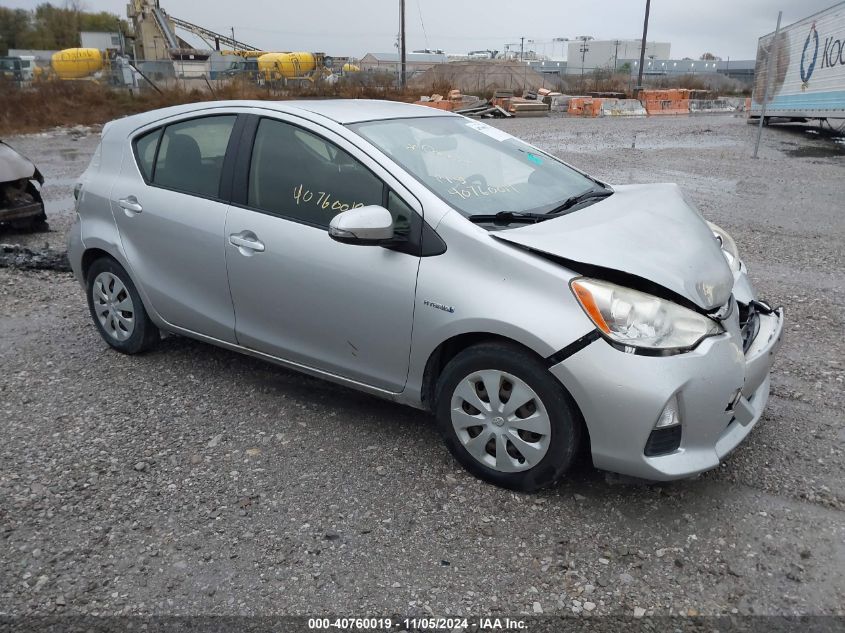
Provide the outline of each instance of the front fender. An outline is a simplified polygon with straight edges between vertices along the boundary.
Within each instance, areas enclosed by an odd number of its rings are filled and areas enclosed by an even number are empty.
[[[567,283],[575,274],[562,266],[530,252],[493,238],[484,231],[467,230],[459,225],[453,229],[445,219],[437,229],[449,247],[443,255],[422,258],[419,271],[408,379],[402,399],[408,404],[420,407],[426,366],[431,355],[445,342],[457,336],[471,334],[492,335],[513,341],[547,358],[596,328],[574,299]]]

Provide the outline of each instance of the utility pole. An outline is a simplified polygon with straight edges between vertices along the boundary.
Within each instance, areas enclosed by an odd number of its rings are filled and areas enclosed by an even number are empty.
[[[581,45],[579,51],[582,55],[581,64],[581,87],[580,89],[583,94],[584,91],[584,82],[585,60],[585,56],[589,49],[588,40],[593,38],[590,36],[579,36],[577,39],[581,40]]]
[[[400,83],[402,90],[406,89],[406,39],[405,16],[405,0],[400,0]]]
[[[617,40],[614,41],[615,46],[614,63],[614,71],[615,73],[617,69],[618,57],[618,48],[621,42],[621,41],[617,39]]]
[[[765,124],[765,117],[767,106],[768,96],[773,76],[776,71],[778,49],[779,47],[779,37],[782,14],[782,11],[779,11],[776,28],[773,38],[770,44],[766,65],[766,75],[758,129],[754,151],[752,157],[757,160],[763,127]]]
[[[644,23],[643,33],[640,56],[640,60],[638,74],[638,79],[636,88],[636,92],[639,92],[643,87],[642,83],[646,48],[649,16],[650,8],[650,0],[646,0],[646,5]]]
[[[524,57],[524,43],[525,37],[521,37],[520,40],[520,61],[523,61]]]
[[[236,41],[235,36],[234,27],[231,27],[232,42],[232,46],[233,50],[236,50],[237,46],[236,45]]]

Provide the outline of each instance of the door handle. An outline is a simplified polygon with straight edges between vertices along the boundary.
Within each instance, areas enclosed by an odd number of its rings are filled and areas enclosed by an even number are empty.
[[[259,239],[249,232],[244,232],[237,234],[231,234],[229,237],[229,243],[241,249],[245,249],[249,251],[260,252],[264,252],[266,246]]]
[[[134,195],[129,196],[118,201],[120,207],[125,210],[135,213],[140,213],[144,210],[142,206]]]

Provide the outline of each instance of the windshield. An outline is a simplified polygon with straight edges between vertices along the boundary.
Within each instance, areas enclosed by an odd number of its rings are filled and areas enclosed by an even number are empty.
[[[445,201],[466,216],[502,213],[546,213],[554,210],[571,197],[597,187],[596,182],[551,156],[487,124],[462,117],[426,117],[366,122],[350,126],[359,134],[375,145]]]

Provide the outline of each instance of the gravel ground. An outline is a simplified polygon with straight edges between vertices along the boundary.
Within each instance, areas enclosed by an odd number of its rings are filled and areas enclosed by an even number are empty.
[[[614,183],[676,181],[690,193],[705,215],[733,233],[763,297],[786,307],[788,334],[773,376],[773,395],[764,420],[720,468],[695,479],[660,485],[625,480],[582,465],[558,488],[531,496],[500,490],[468,476],[447,456],[427,415],[190,340],[168,336],[152,353],[132,358],[110,351],[91,326],[81,290],[67,273],[0,268],[0,614],[493,614],[845,614],[845,418],[845,341],[844,154],[834,142],[800,130],[767,128],[759,161],[750,159],[754,128],[731,116],[673,119],[520,119],[496,124]],[[45,171],[52,233],[32,236],[0,235],[0,242],[61,247],[69,218],[70,188],[96,145],[96,136],[56,132],[10,139]]]

